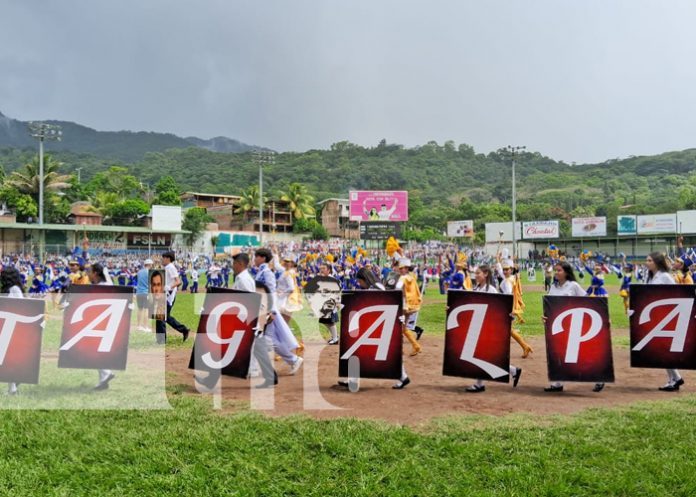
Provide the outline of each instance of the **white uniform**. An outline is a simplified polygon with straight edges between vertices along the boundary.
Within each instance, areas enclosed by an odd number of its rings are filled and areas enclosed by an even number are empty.
[[[481,287],[476,286],[471,290],[475,292],[491,293],[496,294],[500,293],[494,286],[490,285],[485,285],[487,286]],[[513,378],[517,373],[517,367],[510,365],[509,368],[509,373]],[[475,381],[478,387],[482,387],[484,384],[484,380],[479,379]]]
[[[647,284],[676,284],[675,280],[669,273],[658,271],[652,278],[647,281]],[[668,381],[668,385],[673,384],[681,379],[681,375],[677,369],[667,369]]]

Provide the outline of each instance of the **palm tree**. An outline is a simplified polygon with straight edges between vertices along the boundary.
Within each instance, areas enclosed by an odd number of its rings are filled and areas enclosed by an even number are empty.
[[[242,192],[240,200],[237,203],[233,213],[242,213],[244,220],[246,224],[249,213],[259,208],[259,190],[257,185],[253,185]],[[264,195],[263,201],[264,205],[268,202],[268,198]]]
[[[112,207],[120,201],[121,199],[117,193],[111,192],[98,191],[89,199],[90,205],[86,210],[92,212],[96,212],[102,215],[105,220],[110,217],[112,213]]]
[[[16,188],[19,192],[31,195],[38,201],[40,186],[40,180],[39,176],[40,168],[38,156],[29,163],[25,164],[24,170],[13,172],[7,179],[6,184]],[[44,191],[48,193],[58,193],[71,187],[70,181],[71,175],[59,175],[58,170],[63,164],[55,160],[48,153],[44,158]]]
[[[280,192],[280,200],[287,202],[294,219],[302,219],[315,216],[315,209],[313,206],[315,200],[314,197],[309,194],[306,186],[298,183],[291,183],[286,192]]]

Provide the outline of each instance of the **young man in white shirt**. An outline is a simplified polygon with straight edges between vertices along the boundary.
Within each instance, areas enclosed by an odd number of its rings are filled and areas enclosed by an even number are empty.
[[[186,341],[190,333],[190,329],[175,319],[172,314],[172,310],[176,297],[177,290],[180,283],[179,272],[174,264],[175,256],[173,252],[169,251],[162,254],[162,262],[164,266],[165,274],[165,290],[167,294],[167,309],[166,320],[156,320],[156,328],[157,342],[163,345],[166,341],[166,326],[167,324],[183,335],[183,341]]]

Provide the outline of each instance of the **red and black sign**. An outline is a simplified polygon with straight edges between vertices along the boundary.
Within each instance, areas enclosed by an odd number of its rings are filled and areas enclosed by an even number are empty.
[[[464,291],[449,291],[447,295],[447,310],[443,375],[490,380],[501,382],[509,382],[511,315],[513,308],[513,299],[511,295]]]
[[[215,289],[206,295],[188,368],[203,371],[216,372],[233,377],[246,378],[248,374],[254,338],[254,331],[257,325],[261,303],[261,294],[225,289]]]
[[[62,332],[58,363],[58,368],[94,369],[104,369],[125,370],[127,361],[133,294],[133,287],[102,285],[73,285],[68,292],[67,307],[64,311]]]
[[[39,377],[41,349],[44,321],[45,304],[43,300],[0,297],[0,381],[30,384],[37,384]]]
[[[543,302],[544,314],[547,318],[545,325],[545,333],[547,354],[548,376],[550,381],[603,382],[614,382],[614,376],[610,324],[608,310],[608,298],[593,297],[545,296]]]
[[[645,368],[665,368],[696,369],[696,327],[694,297],[696,293],[696,285],[650,285],[632,284],[630,291],[630,324],[631,366]]]
[[[401,291],[378,291],[366,290],[343,294],[341,317],[339,376],[346,377],[400,379],[402,366],[402,324],[399,318],[402,314],[403,295]]]

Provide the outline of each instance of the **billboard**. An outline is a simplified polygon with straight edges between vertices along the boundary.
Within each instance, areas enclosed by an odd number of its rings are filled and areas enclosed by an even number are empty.
[[[349,193],[350,205],[350,221],[366,222],[383,221],[402,222],[408,220],[408,191],[352,191]]]
[[[607,222],[606,217],[588,217],[584,218],[572,218],[572,237],[585,237],[606,236],[607,232]]]
[[[657,215],[641,215],[637,216],[637,234],[672,234],[677,233],[676,214],[661,214]]]
[[[558,220],[551,220],[547,221],[539,221],[523,222],[523,239],[545,239],[558,238],[560,233],[559,223]]]
[[[679,234],[696,234],[696,210],[688,210],[684,211],[677,211],[677,226]]]
[[[447,237],[474,237],[474,229],[473,220],[464,220],[462,221],[449,221],[447,224]]]
[[[153,205],[151,209],[152,223],[152,230],[157,231],[180,231],[182,224],[182,210],[180,206],[169,206]]]
[[[495,223],[485,223],[485,235],[486,243],[507,242],[512,242],[513,239],[512,222],[499,222]],[[521,233],[522,223],[518,222],[516,224],[516,237],[518,241],[522,238]]]
[[[637,235],[637,217],[634,215],[618,215],[617,218],[617,234],[620,236],[633,235]]]
[[[372,222],[368,223],[360,224],[360,240],[386,240],[390,237],[398,238],[400,235],[400,224],[393,222]]]

